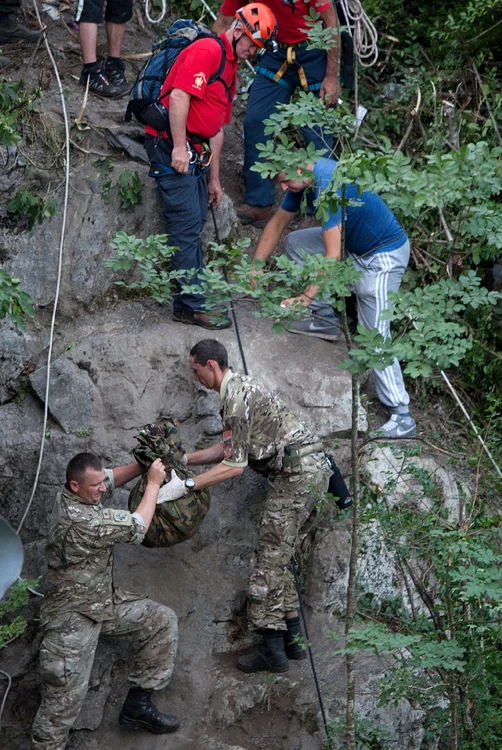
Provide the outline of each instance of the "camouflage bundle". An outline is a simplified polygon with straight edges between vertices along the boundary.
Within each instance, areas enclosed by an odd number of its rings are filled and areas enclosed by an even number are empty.
[[[128,507],[132,513],[136,510],[143,496],[147,482],[147,472],[153,460],[161,457],[169,479],[173,468],[182,480],[194,475],[182,462],[184,453],[178,429],[173,419],[166,418],[161,422],[145,426],[136,437],[139,443],[133,452],[136,461],[146,468],[144,473],[129,495]],[[168,501],[157,506],[151,523],[143,543],[146,547],[168,547],[190,539],[199,527],[208,512],[210,504],[210,496],[208,490],[192,491],[176,501]]]

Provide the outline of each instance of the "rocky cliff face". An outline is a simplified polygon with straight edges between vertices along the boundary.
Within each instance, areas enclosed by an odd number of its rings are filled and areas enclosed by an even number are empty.
[[[124,547],[117,549],[116,578],[119,585],[143,593],[174,608],[180,619],[180,650],[174,677],[159,705],[181,716],[181,730],[171,738],[123,734],[115,721],[126,690],[129,646],[105,638],[99,647],[87,699],[68,746],[74,750],[175,747],[180,750],[256,750],[275,747],[284,750],[321,750],[325,738],[309,662],[293,663],[285,676],[243,675],[234,668],[235,654],[253,641],[246,629],[244,604],[249,569],[265,487],[263,480],[248,469],[242,477],[214,488],[209,516],[191,541],[170,549],[149,550]],[[205,336],[204,330],[173,323],[168,308],[151,301],[119,299],[114,291],[115,275],[102,264],[110,256],[109,243],[118,229],[140,236],[164,232],[156,192],[143,167],[138,168],[145,184],[142,205],[126,211],[103,203],[91,163],[85,163],[72,175],[72,190],[49,392],[49,420],[39,484],[22,532],[26,551],[25,576],[36,576],[44,572],[43,551],[49,512],[70,456],[85,449],[98,453],[109,467],[128,462],[138,428],[167,414],[178,418],[187,450],[215,441],[220,429],[217,394],[205,392],[192,381],[187,359],[190,346]],[[23,335],[7,323],[2,324],[0,368],[1,513],[17,526],[28,501],[38,460],[47,375],[48,317],[54,300],[60,215],[32,232],[4,226],[0,240],[6,268],[36,300],[38,316]],[[336,367],[345,357],[344,345],[273,333],[270,321],[255,318],[249,303],[237,304],[237,315],[249,371],[283,393],[289,403],[320,434],[346,474],[351,396],[348,375]],[[349,547],[349,522],[329,520],[305,557],[303,593],[313,653],[329,719],[342,716],[344,701],[344,666],[326,633],[341,634]],[[39,685],[36,670],[38,600],[34,598],[26,613],[30,622],[26,636],[1,652],[3,668],[14,678],[2,721],[2,740],[10,750],[27,749],[29,728],[38,704]],[[376,709],[375,684],[384,669],[376,658],[364,657],[358,663],[358,712],[388,728],[393,750],[420,748],[422,737],[421,712],[404,701],[391,709]],[[381,597],[400,584],[393,561],[376,547],[361,560],[361,583]],[[371,460],[374,481],[383,485],[388,470],[399,474],[391,455],[377,450],[380,465]],[[216,212],[222,238],[236,226],[230,199]],[[216,336],[227,346],[234,369],[242,368],[234,329]],[[127,505],[127,490],[119,490],[114,505]]]

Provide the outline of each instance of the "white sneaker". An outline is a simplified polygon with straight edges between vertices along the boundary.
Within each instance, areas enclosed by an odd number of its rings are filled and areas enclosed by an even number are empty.
[[[370,433],[370,438],[374,438],[378,437],[392,439],[394,438],[415,437],[416,433],[416,421],[410,416],[404,416],[397,414],[392,414],[389,420],[377,430]]]

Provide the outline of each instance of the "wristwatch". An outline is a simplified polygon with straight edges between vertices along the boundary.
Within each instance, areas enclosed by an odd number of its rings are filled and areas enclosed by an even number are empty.
[[[187,493],[194,490],[195,488],[195,481],[193,478],[189,478],[184,481],[186,491]]]

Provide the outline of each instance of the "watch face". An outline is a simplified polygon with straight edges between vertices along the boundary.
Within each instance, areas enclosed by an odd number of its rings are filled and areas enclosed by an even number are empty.
[[[185,484],[188,489],[193,489],[195,486],[195,480],[190,478],[186,480],[185,479]]]

